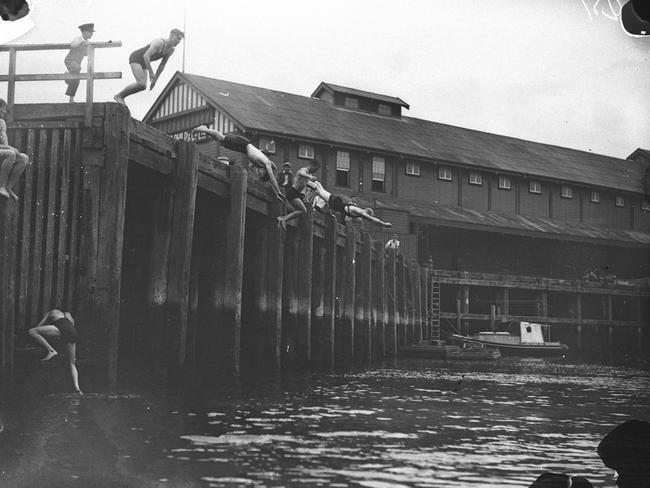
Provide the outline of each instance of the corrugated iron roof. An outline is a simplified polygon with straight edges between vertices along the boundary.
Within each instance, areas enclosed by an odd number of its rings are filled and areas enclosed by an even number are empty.
[[[387,208],[408,211],[412,217],[421,218],[426,222],[433,225],[437,223],[447,226],[468,228],[476,230],[485,230],[491,232],[498,232],[500,228],[504,233],[524,234],[548,238],[554,236],[558,238],[570,240],[599,240],[613,242],[625,242],[635,245],[650,246],[650,233],[635,231],[609,228],[577,222],[562,221],[546,218],[496,213],[491,211],[470,208],[430,204],[400,200],[399,202],[387,199],[375,199],[373,203],[376,208]]]
[[[366,149],[387,153],[394,153],[415,158],[449,162],[506,173],[524,174],[529,176],[639,193],[644,169],[640,163],[557,146],[549,145],[408,117],[394,118],[347,110],[318,99],[196,75],[176,73],[200,91],[213,103],[248,129]]]
[[[328,88],[333,91],[351,95],[373,99],[403,106],[408,109],[409,105],[401,99],[397,97],[389,96],[347,87],[325,82],[321,82],[314,92],[312,93],[311,97],[315,97],[318,92],[324,88]]]

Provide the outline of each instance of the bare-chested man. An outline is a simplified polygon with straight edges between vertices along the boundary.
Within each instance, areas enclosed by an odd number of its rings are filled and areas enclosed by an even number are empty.
[[[320,168],[320,164],[317,160],[312,159],[309,165],[300,169],[296,174],[292,186],[287,187],[286,196],[287,200],[295,210],[285,215],[277,217],[278,225],[283,228],[286,228],[286,223],[291,220],[298,218],[307,212],[305,205],[303,191],[309,181],[315,180],[314,173]]]
[[[148,72],[150,80],[150,90],[153,89],[169,58],[173,53],[175,48],[184,37],[184,33],[178,29],[172,29],[168,39],[159,38],[152,41],[147,45],[131,53],[129,60],[130,65],[135,78],[136,82],[126,87],[114,97],[115,101],[125,104],[125,98],[130,95],[137,93],[146,89]],[[154,73],[151,63],[151,61],[161,60],[156,72]]]

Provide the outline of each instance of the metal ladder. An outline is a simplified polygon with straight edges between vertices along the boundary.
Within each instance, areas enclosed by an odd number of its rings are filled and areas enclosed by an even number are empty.
[[[429,286],[430,290],[429,317],[430,342],[440,341],[440,282],[430,278]]]

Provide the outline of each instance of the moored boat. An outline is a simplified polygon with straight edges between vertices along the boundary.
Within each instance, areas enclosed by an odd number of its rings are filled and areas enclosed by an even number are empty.
[[[507,332],[491,331],[484,331],[468,336],[453,334],[450,336],[460,341],[472,344],[495,347],[504,355],[533,356],[556,356],[564,354],[568,350],[568,346],[559,342],[549,341],[544,340],[543,328],[550,329],[550,325],[525,322],[520,322],[520,337]]]

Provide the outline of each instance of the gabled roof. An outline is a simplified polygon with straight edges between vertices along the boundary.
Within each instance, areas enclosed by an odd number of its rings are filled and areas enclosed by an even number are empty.
[[[399,98],[356,89],[324,82],[321,82],[314,92],[312,93],[311,97],[315,97],[321,90],[328,90],[331,92],[338,92],[350,95],[383,101],[384,102],[399,105],[409,109],[409,105]]]
[[[647,161],[650,161],[650,150],[641,148],[637,148],[636,150],[629,155],[626,159],[631,160],[637,159],[637,156],[640,156]]]
[[[453,163],[500,172],[607,188],[638,193],[642,192],[641,183],[645,167],[640,163],[557,146],[549,145],[408,117],[394,118],[347,110],[318,99],[196,75],[176,73],[169,84],[179,78],[195,87],[216,107],[246,129],[281,136],[292,137],[351,148],[356,148],[418,159]]]

